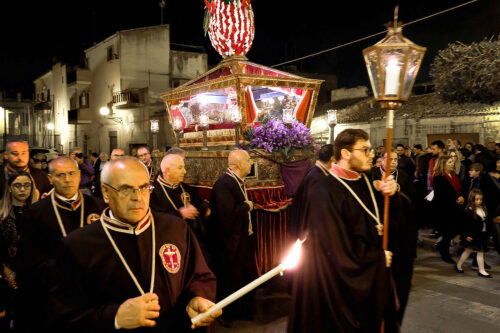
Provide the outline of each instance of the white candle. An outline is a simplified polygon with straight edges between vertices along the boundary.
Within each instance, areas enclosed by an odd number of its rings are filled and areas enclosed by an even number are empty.
[[[232,122],[237,123],[241,122],[242,118],[241,113],[240,113],[238,108],[236,107],[235,109],[234,107],[231,113],[231,118]]]
[[[180,118],[179,117],[175,117],[174,122],[174,130],[181,130],[182,128],[182,122]]]
[[[199,118],[200,124],[203,128],[204,127],[208,126],[209,120],[208,116],[204,114],[202,114],[202,116],[201,114]]]
[[[290,255],[288,255],[284,262],[279,265],[258,278],[242,288],[235,292],[216,304],[208,310],[206,312],[202,313],[191,319],[192,324],[196,324],[205,317],[206,317],[230,304],[241,297],[278,274],[287,269],[296,266],[298,262],[300,253],[301,245],[303,241],[297,240],[291,251]]]
[[[385,88],[385,95],[397,95],[399,88],[399,78],[400,74],[401,66],[399,66],[398,61],[397,59],[391,59],[386,67]]]

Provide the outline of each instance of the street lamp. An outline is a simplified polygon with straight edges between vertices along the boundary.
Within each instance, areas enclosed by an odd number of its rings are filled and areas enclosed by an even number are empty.
[[[150,122],[150,126],[151,132],[153,136],[153,150],[156,149],[157,149],[157,136],[159,132],[159,120],[155,119],[151,119]]]
[[[328,124],[330,128],[330,138],[329,143],[332,144],[333,144],[334,140],[334,129],[337,123],[337,110],[329,110],[327,111],[328,115]]]
[[[176,134],[176,143],[177,147],[180,147],[180,137],[182,129],[182,120],[179,118],[181,117],[174,117],[173,123],[173,127],[174,131]]]
[[[209,126],[209,118],[206,114],[202,114],[199,118],[200,124],[203,131],[203,146],[201,149],[201,150],[206,151],[208,150],[207,143],[207,130]]]
[[[108,107],[104,106],[105,107],[101,107],[99,111],[101,115],[106,116],[108,116],[110,113],[110,109]]]
[[[363,54],[368,72],[372,89],[376,100],[380,102],[382,107],[386,109],[387,144],[386,148],[387,156],[390,156],[392,145],[392,131],[393,127],[394,111],[402,106],[402,103],[408,100],[412,88],[426,49],[413,43],[402,35],[402,22],[398,22],[398,6],[396,6],[394,13],[394,22],[386,25],[388,31],[386,37],[374,45],[363,50]],[[385,196],[384,204],[383,247],[387,250],[388,237],[389,196]],[[389,176],[389,167],[384,174],[384,179]]]
[[[240,111],[237,105],[232,110],[231,115],[231,119],[233,123],[235,130],[235,146],[239,148],[240,129],[242,118]]]

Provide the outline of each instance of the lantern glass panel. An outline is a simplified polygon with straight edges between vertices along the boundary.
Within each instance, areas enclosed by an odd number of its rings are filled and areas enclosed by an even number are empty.
[[[404,58],[404,49],[398,48],[385,48],[380,53],[380,65],[382,72],[381,79],[384,79],[383,86],[384,88],[382,93],[384,97],[398,97],[400,89],[400,84],[401,82]]]
[[[374,97],[376,98],[380,98],[380,83],[379,79],[378,66],[377,67],[378,61],[377,50],[374,49],[366,54],[364,55],[366,65],[368,72],[372,89],[374,93]]]
[[[423,52],[419,52],[415,49],[411,49],[409,55],[406,68],[401,98],[408,99],[411,92],[412,87],[416,78],[419,67],[423,57]]]

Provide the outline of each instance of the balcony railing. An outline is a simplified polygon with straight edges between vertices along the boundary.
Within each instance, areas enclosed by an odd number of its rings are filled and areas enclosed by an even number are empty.
[[[137,89],[129,89],[113,93],[113,106],[119,109],[138,108],[144,106],[145,93],[146,89]]]

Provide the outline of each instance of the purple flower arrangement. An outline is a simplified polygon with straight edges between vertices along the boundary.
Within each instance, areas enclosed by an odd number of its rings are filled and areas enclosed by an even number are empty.
[[[284,124],[281,120],[271,119],[260,126],[254,129],[251,138],[251,146],[254,148],[259,148],[269,153],[282,151],[287,155],[293,149],[314,149],[314,140],[308,127],[296,120],[288,125]]]

